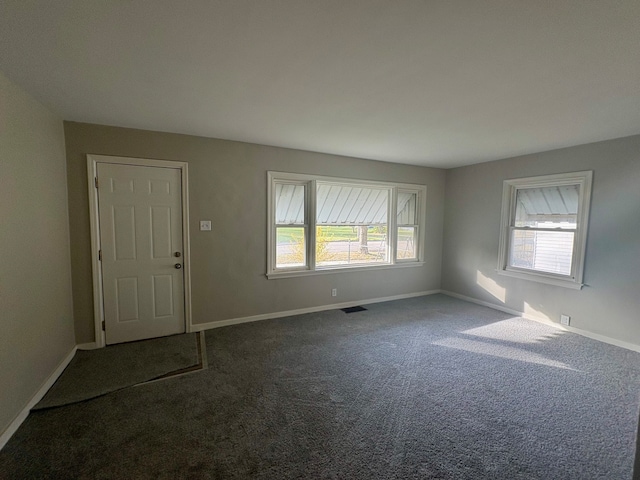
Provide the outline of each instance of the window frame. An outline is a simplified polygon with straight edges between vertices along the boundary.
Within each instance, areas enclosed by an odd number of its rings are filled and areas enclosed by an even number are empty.
[[[271,222],[273,229],[273,237],[276,244],[277,234],[279,228],[303,228],[305,243],[305,260],[304,265],[299,265],[286,267],[286,271],[307,271],[311,258],[309,248],[309,242],[306,240],[309,236],[311,231],[309,207],[310,187],[307,182],[296,179],[277,179],[270,185],[273,189],[273,193],[270,193],[270,197],[273,198],[273,206],[275,209],[275,200],[274,196],[276,191],[275,184],[303,186],[304,190],[303,223],[281,224],[277,224],[274,217]],[[276,266],[276,259],[274,255],[273,260],[273,265]]]
[[[556,286],[578,289],[583,288],[584,263],[586,248],[593,173],[592,171],[577,172],[504,180],[503,187],[501,221],[497,273],[511,277],[535,281]],[[543,271],[510,266],[509,261],[511,250],[511,233],[513,229],[537,231],[550,230],[543,228],[515,228],[514,223],[516,212],[516,198],[518,190],[537,188],[569,186],[567,185],[579,185],[578,207],[572,254],[571,271],[569,275],[558,274]],[[553,229],[553,231],[572,231],[568,229]]]
[[[271,278],[282,278],[343,272],[347,271],[372,270],[416,266],[424,266],[424,249],[426,214],[426,185],[421,185],[357,179],[282,172],[267,171],[267,266],[266,277]],[[322,183],[339,184],[357,187],[379,187],[390,189],[387,201],[387,238],[388,262],[344,264],[318,267],[316,263],[316,240],[317,224],[316,206],[318,182]],[[305,185],[305,224],[307,229],[305,238],[306,266],[276,268],[277,245],[276,235],[278,227],[275,222],[276,190],[275,185],[279,183]],[[397,259],[397,194],[398,190],[416,193],[417,198],[416,213],[418,227],[416,259]]]
[[[393,201],[396,209],[395,214],[396,223],[395,226],[395,259],[397,263],[414,262],[420,258],[419,253],[419,248],[416,248],[416,254],[415,258],[398,258],[398,240],[397,235],[400,227],[412,227],[416,229],[417,234],[416,236],[418,247],[421,245],[420,239],[422,234],[423,226],[420,225],[420,215],[421,205],[420,194],[413,189],[408,189],[401,187],[399,187],[394,190],[393,195],[394,197]],[[416,193],[416,214],[414,220],[418,223],[410,224],[397,224],[397,213],[398,194],[399,192],[412,194]]]

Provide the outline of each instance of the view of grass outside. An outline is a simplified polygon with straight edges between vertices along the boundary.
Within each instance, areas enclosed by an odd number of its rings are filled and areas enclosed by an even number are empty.
[[[328,241],[349,241],[347,240],[357,241],[358,237],[357,229],[360,227],[348,226],[331,226],[329,227],[316,227],[321,231]],[[300,240],[302,233],[302,228],[294,228],[292,229],[278,229],[277,241],[279,245],[286,243],[294,243]],[[368,240],[374,240],[381,241],[385,240],[386,234],[386,227],[383,227],[384,233],[376,232],[376,227],[368,227]]]
[[[417,229],[414,227],[398,227],[397,242],[397,259],[413,259],[417,258],[417,253],[415,248]]]
[[[316,264],[320,266],[326,266],[356,263],[388,263],[387,234],[387,228],[385,224],[378,226],[316,226]],[[304,265],[304,230],[300,228],[277,228],[277,254],[276,263],[279,267]],[[366,227],[365,239],[361,238]]]
[[[293,267],[298,267],[306,265],[304,245],[304,227],[278,227],[276,230],[277,243],[276,254],[276,265],[278,268]]]

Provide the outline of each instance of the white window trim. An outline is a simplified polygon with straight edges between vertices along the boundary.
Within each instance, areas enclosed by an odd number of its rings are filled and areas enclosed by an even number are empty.
[[[266,276],[270,279],[357,271],[424,266],[424,250],[426,215],[426,185],[409,184],[324,176],[268,171],[267,202],[267,218],[267,271]],[[315,260],[316,204],[316,182],[342,183],[349,185],[376,186],[390,189],[388,209],[388,220],[387,224],[388,236],[389,262],[383,263],[341,265],[317,268]],[[308,229],[308,239],[306,243],[307,265],[302,267],[276,268],[276,238],[274,186],[278,182],[306,184],[305,199],[305,223]],[[417,207],[418,228],[417,255],[415,259],[396,259],[397,239],[396,216],[398,189],[417,193]]]
[[[505,180],[503,184],[502,209],[497,273],[501,275],[575,289],[583,288],[584,261],[586,248],[593,171],[583,171],[570,173]],[[572,269],[570,275],[562,275],[513,267],[509,266],[510,236],[510,224],[516,208],[515,202],[517,190],[521,188],[538,188],[580,184],[580,194],[577,217],[577,225],[572,258]]]

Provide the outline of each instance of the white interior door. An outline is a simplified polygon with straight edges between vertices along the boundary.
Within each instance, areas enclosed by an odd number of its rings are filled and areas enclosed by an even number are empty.
[[[106,344],[112,344],[181,333],[185,332],[184,300],[181,173],[180,169],[104,163],[97,163],[98,201],[104,313]]]

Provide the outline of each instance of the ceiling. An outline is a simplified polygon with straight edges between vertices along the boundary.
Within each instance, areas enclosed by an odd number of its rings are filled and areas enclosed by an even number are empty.
[[[640,133],[640,0],[230,0],[224,1],[202,0],[0,0],[0,71],[66,120],[199,135],[395,162],[447,168]]]

